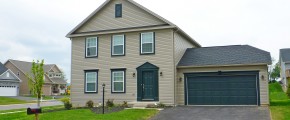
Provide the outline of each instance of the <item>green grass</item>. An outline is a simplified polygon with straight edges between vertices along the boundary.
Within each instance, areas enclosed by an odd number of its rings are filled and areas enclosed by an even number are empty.
[[[281,85],[278,83],[271,83],[273,84],[269,84],[270,99],[270,101],[274,101],[279,100],[277,101],[286,100],[286,102],[289,98],[288,97],[282,89]]]
[[[290,120],[290,106],[271,106],[270,108],[271,110],[272,120]]]
[[[75,110],[68,110],[55,112],[47,113],[40,114],[40,119],[43,120],[56,120],[54,119],[61,120],[71,120],[69,119],[76,120],[122,120],[146,120],[157,114],[158,111],[153,109],[132,109],[124,110],[119,112],[108,114],[104,114],[106,115],[92,113],[91,110],[87,109],[77,109]],[[12,114],[0,115],[0,119],[7,120],[32,120],[34,116],[32,115],[26,115],[26,113],[16,113]]]
[[[58,106],[53,106],[41,107],[42,109],[42,111],[52,110],[55,109],[64,108],[64,106],[62,105],[56,105]],[[18,111],[22,111],[26,112],[26,108],[22,108],[24,109],[19,109],[5,110],[0,110],[0,113],[4,113]]]
[[[13,98],[4,97],[0,97],[0,105],[4,105],[15,104],[22,104],[27,103],[27,101],[15,99]]]
[[[278,83],[271,83],[273,84],[269,84],[270,104],[271,115],[273,120],[290,120],[290,101],[288,97],[285,92],[283,92],[281,85]]]

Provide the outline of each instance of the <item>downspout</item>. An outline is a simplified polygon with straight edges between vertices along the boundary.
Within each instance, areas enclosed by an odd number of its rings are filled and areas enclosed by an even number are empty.
[[[177,80],[177,75],[176,77],[177,73],[176,74],[177,70],[177,67],[175,61],[175,33],[179,31],[178,27],[177,29],[174,30],[173,28],[173,56],[174,70],[174,106],[177,106],[177,100],[176,102],[177,98],[176,99],[177,95],[177,85],[176,87],[177,83],[176,84]]]

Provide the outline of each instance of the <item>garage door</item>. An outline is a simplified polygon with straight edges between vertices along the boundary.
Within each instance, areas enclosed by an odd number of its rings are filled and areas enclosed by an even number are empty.
[[[17,86],[0,86],[0,96],[17,96],[18,94]]]
[[[215,73],[196,73],[186,74],[186,85],[185,90],[186,96],[186,100],[187,105],[259,105],[259,96],[257,76],[258,76],[258,72],[217,72]]]

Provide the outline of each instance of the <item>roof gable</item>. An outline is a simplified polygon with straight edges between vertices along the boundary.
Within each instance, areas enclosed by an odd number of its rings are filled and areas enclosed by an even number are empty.
[[[185,53],[179,63],[178,66],[182,67],[187,66],[195,67],[210,66],[214,66],[235,65],[244,65],[265,64],[271,64],[271,57],[269,52],[247,45],[234,45],[232,46],[221,46],[213,47],[195,48],[191,48],[187,49]]]
[[[0,81],[8,81],[17,82],[21,82],[21,81],[12,71],[8,69],[8,70],[1,74],[0,75]],[[9,76],[6,75],[9,74]]]
[[[144,27],[153,26],[157,26],[168,25],[175,26],[174,24],[165,19],[149,10],[137,3],[132,0],[108,0],[103,4],[90,15],[83,21],[71,31],[69,32],[67,36],[74,34],[90,32],[93,32],[107,30],[112,30],[128,28]],[[121,18],[115,18],[115,4],[122,4],[123,14]]]
[[[285,62],[290,62],[290,48],[285,48],[287,49],[280,49],[280,60],[282,57],[282,61]]]
[[[6,68],[0,61],[0,75],[8,70],[8,68]]]

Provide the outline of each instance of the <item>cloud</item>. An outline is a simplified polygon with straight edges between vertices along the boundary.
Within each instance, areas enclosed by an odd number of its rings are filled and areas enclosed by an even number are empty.
[[[290,14],[287,12],[290,11],[290,0],[226,0],[197,0],[193,1],[183,0],[173,1],[157,0],[135,0],[135,1],[172,22],[181,28],[203,46],[214,46],[240,44],[248,44],[271,52],[272,56],[278,61],[279,49],[289,47],[290,43]],[[16,59],[30,61],[33,59],[45,59],[45,63],[54,63],[64,70],[70,80],[70,67],[71,41],[64,36],[102,4],[105,0],[52,0],[1,0],[0,9],[1,18],[0,21],[0,61],[4,62],[8,59]]]

